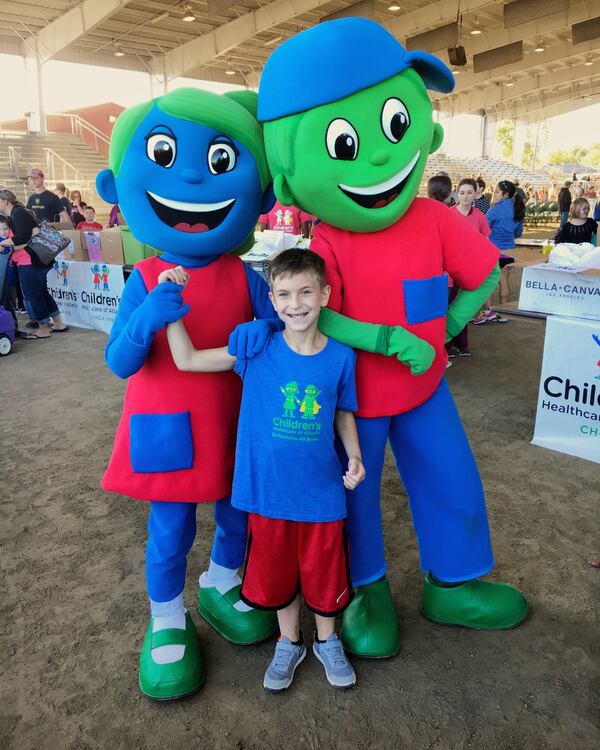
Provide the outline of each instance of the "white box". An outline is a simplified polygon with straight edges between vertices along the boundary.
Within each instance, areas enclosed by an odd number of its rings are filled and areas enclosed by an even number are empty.
[[[579,318],[600,319],[600,270],[575,271],[542,263],[523,268],[519,300],[519,310],[538,312]]]

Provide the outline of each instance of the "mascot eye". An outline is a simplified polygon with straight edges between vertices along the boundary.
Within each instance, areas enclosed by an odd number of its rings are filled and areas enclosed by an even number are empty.
[[[171,167],[175,160],[176,154],[176,143],[175,139],[165,134],[161,133],[152,135],[147,139],[147,156],[153,161],[163,167],[167,168]]]
[[[390,98],[384,104],[381,115],[381,126],[387,139],[394,143],[399,142],[408,128],[410,123],[410,119],[408,111],[405,105],[398,99],[394,98]]]
[[[348,160],[354,160],[357,156],[359,144],[358,136],[353,126],[346,120],[339,118],[334,120],[329,124],[326,135],[326,144],[329,154],[333,159]]]
[[[212,174],[222,174],[233,170],[236,164],[237,158],[236,152],[232,145],[224,143],[217,143],[211,145],[208,152],[208,165]]]

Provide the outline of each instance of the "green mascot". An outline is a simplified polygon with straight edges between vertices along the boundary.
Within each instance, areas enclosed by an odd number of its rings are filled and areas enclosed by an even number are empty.
[[[379,492],[385,447],[388,439],[408,495],[424,576],[421,611],[434,622],[483,629],[513,628],[527,616],[527,604],[521,593],[509,585],[481,580],[494,566],[483,490],[474,458],[443,374],[446,366],[445,341],[461,330],[499,282],[498,250],[444,205],[416,196],[429,154],[440,147],[444,131],[433,119],[428,89],[447,92],[454,87],[453,75],[441,61],[425,52],[407,52],[382,26],[363,18],[347,18],[323,23],[288,40],[272,53],[265,67],[259,89],[258,119],[263,122],[267,156],[277,199],[320,217],[310,248],[324,258],[332,291],[329,306],[347,317],[323,316],[320,329],[337,339],[351,343],[354,322],[387,324],[386,333],[372,352],[359,351],[356,374],[359,406],[357,423],[367,479],[347,496],[351,573],[357,595],[344,617],[341,634],[348,652],[364,656],[388,657],[400,646],[396,614],[386,574]],[[454,278],[462,290],[448,310],[448,274]]]

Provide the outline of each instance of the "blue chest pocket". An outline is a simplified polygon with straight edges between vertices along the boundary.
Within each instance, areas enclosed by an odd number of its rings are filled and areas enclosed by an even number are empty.
[[[403,286],[406,320],[408,324],[422,323],[445,315],[448,307],[448,278],[446,274],[418,280],[403,280]]]
[[[133,470],[137,473],[152,473],[176,471],[192,468],[194,460],[194,451],[189,411],[169,414],[132,414],[130,418],[130,459]]]

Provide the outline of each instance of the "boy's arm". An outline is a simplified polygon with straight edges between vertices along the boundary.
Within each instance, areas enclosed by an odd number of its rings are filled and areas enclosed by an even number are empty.
[[[167,336],[174,361],[179,370],[194,372],[221,372],[233,369],[237,357],[228,354],[227,347],[223,347],[201,350],[196,349],[192,343],[182,321],[179,320],[167,326]]]
[[[453,302],[450,306],[447,313],[446,324],[447,341],[454,337],[464,328],[474,315],[493,292],[498,284],[500,277],[500,269],[497,265],[484,281],[477,289],[469,290],[461,289]]]
[[[354,489],[365,477],[366,473],[362,462],[362,458],[354,416],[351,412],[339,409],[336,409],[335,416],[335,427],[348,457],[348,469],[343,478],[344,484],[347,489]]]

